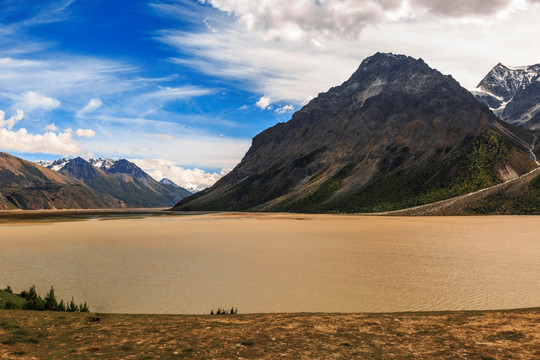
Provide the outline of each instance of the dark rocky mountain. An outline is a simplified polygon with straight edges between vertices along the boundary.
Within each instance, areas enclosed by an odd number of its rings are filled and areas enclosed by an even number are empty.
[[[473,92],[478,99],[490,107],[491,110],[502,119],[512,124],[531,129],[536,129],[540,127],[540,64],[518,67],[509,67],[499,63],[488,73]]]
[[[528,131],[512,126],[500,120],[484,105],[452,78],[430,68],[424,61],[401,55],[377,53],[363,61],[357,71],[345,83],[319,95],[295,114],[288,123],[280,123],[262,132],[253,139],[252,145],[238,166],[213,186],[181,201],[175,206],[174,210],[246,210],[312,212],[365,212],[391,210],[428,203],[473,191],[525,173],[536,165],[528,155],[535,136]]]
[[[120,200],[128,207],[170,207],[180,200],[192,194],[188,190],[175,186],[159,183],[136,165],[124,159],[120,160],[102,159],[90,159],[90,161],[79,157],[72,159],[61,159],[49,164],[48,167],[55,169],[60,173],[80,180],[99,193],[110,195]]]
[[[0,209],[72,209],[115,208],[123,207],[122,203],[117,199],[110,196],[98,193],[80,181],[35,164],[5,153],[0,153]]]

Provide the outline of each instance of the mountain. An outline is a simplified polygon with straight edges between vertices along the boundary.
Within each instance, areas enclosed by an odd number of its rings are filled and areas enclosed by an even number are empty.
[[[107,194],[120,200],[128,207],[169,207],[192,193],[182,188],[166,184],[162,184],[156,181],[136,165],[126,160],[94,159],[87,160],[78,157],[73,159],[60,159],[50,163],[44,163],[48,167],[66,175],[80,180],[99,193]]]
[[[70,177],[65,176],[54,171],[5,153],[0,153],[0,209],[71,209],[94,208],[120,208],[124,205],[118,200],[110,196],[97,193],[82,182]]]
[[[490,107],[491,110],[502,119],[512,124],[531,129],[536,129],[540,128],[540,64],[518,67],[511,67],[498,63],[484,78],[472,92],[478,99]]]
[[[167,178],[164,178],[159,181],[159,182],[163,184],[172,186],[178,188],[180,188],[180,186],[179,186],[171,180]]]
[[[378,53],[363,61],[349,80],[320,94],[292,116],[290,121],[273,126],[254,137],[251,146],[239,165],[212,187],[180,201],[173,210],[240,210],[314,212],[366,212],[392,210],[441,200],[489,186],[524,173],[536,166],[528,154],[536,137],[527,130],[512,126],[502,121],[450,76],[445,76],[428,66],[423,60],[400,55]]]

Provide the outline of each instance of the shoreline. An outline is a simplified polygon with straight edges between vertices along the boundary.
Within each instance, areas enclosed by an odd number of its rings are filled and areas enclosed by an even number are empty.
[[[537,359],[540,355],[540,308],[506,310],[392,313],[294,313],[215,315],[155,315],[43,312],[0,309],[0,358],[93,358],[100,357],[113,359],[132,358],[235,359],[239,358],[274,359],[335,359],[342,358],[398,359],[411,358],[436,359]]]

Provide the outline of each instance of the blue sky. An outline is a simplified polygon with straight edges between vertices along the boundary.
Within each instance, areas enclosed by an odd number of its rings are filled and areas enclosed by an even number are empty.
[[[294,2],[279,0],[95,0],[91,1],[73,0],[41,1],[0,0],[0,150],[31,160],[51,160],[64,156],[127,158],[133,160],[158,179],[165,176],[183,185],[208,186],[237,164],[248,149],[253,136],[276,123],[289,120],[293,112],[319,93],[346,80],[364,58],[378,51],[401,53],[421,58],[444,73],[450,73],[467,88],[471,88],[499,61],[511,65],[540,63],[540,51],[525,34],[538,33],[537,21],[540,11],[538,1],[514,0],[477,1],[409,0],[309,0]]]

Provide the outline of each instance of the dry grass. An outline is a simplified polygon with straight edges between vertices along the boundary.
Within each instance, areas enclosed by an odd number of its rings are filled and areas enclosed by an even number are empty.
[[[85,314],[18,311],[0,311],[0,357],[11,359],[95,359],[241,359],[424,359],[540,359],[540,309],[509,311],[372,314],[265,314],[222,316]]]

